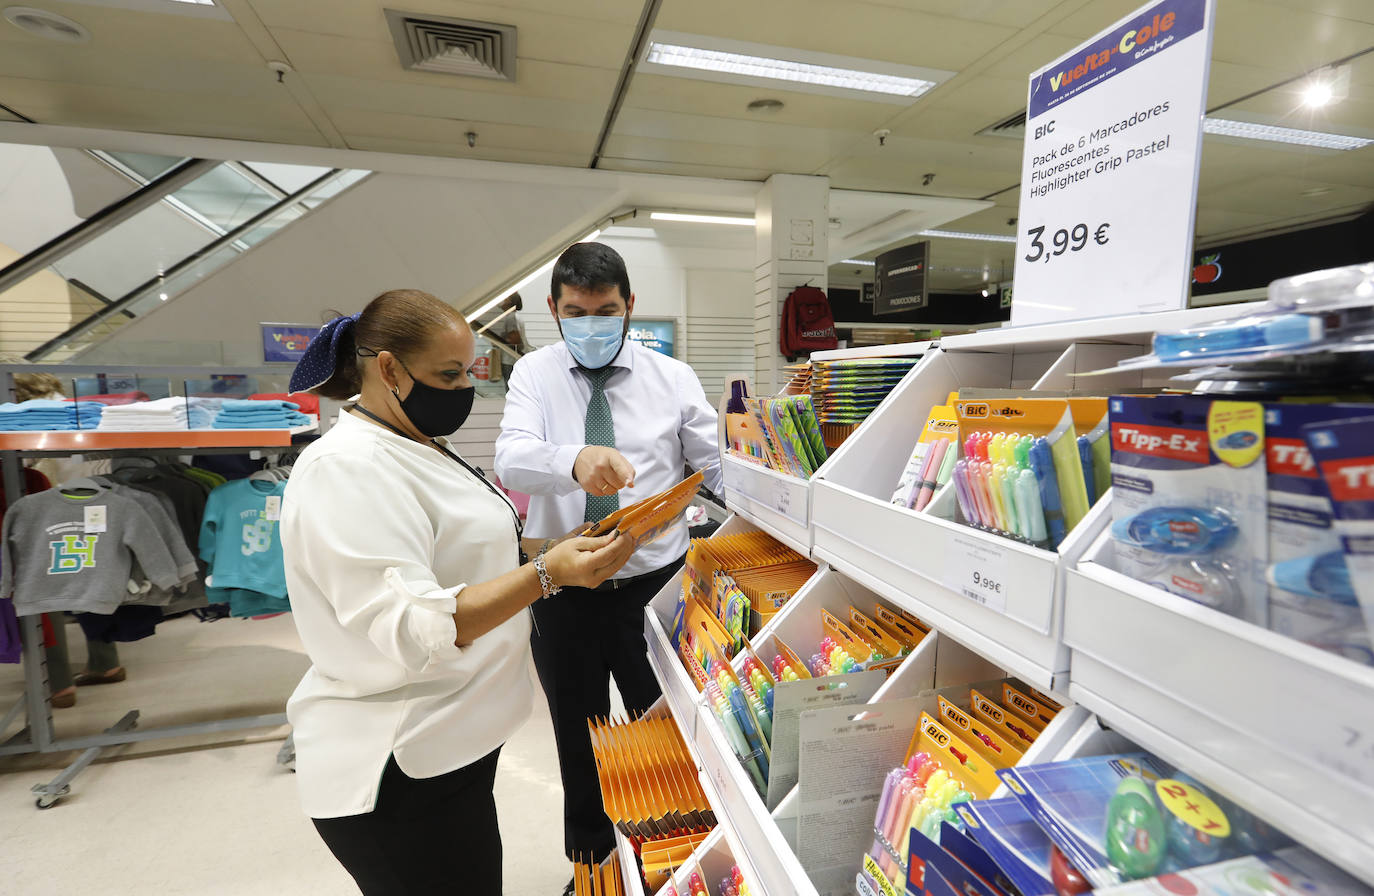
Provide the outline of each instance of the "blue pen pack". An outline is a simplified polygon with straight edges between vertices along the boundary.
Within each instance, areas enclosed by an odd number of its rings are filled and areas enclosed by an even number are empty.
[[[1117,569],[1125,574],[1201,604],[1260,625],[1267,624],[1267,544],[1263,406],[1257,403],[1214,400],[1202,396],[1112,397],[1109,401],[1112,440],[1113,536]]]
[[[1335,526],[1329,493],[1304,439],[1304,427],[1374,414],[1374,406],[1349,404],[1270,404],[1265,406],[1268,495],[1268,578],[1270,605],[1269,626],[1276,632],[1367,664],[1374,661],[1369,633],[1360,610]]]
[[[914,829],[909,832],[910,861],[908,872],[908,894],[914,893],[910,882],[918,879],[922,881],[922,889],[927,892],[937,892],[931,885],[931,878],[936,876],[956,892],[965,896],[1007,896],[1006,892],[998,888],[936,842]]]
[[[1032,818],[1016,797],[982,800],[961,804],[957,809],[968,830],[1022,896],[1051,896],[1055,893],[1050,866],[1051,841],[1044,831]]]
[[[1072,759],[998,771],[1010,791],[1071,863],[1097,889],[1209,864],[1286,845],[1287,841],[1217,794],[1147,752]]]
[[[1303,429],[1306,442],[1327,487],[1349,579],[1363,615],[1367,631],[1374,638],[1374,415],[1324,423],[1310,424]]]

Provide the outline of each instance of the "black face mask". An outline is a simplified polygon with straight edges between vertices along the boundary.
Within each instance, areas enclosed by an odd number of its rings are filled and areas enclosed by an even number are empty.
[[[475,396],[475,387],[471,386],[454,389],[444,389],[427,385],[415,378],[406,365],[397,358],[412,380],[412,388],[405,399],[401,399],[395,386],[391,390],[406,417],[419,432],[430,438],[449,435],[461,427],[470,414]]]

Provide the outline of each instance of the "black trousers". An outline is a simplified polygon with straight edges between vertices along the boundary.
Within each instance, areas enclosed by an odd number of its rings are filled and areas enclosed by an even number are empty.
[[[330,850],[355,880],[364,896],[414,896],[459,892],[476,896],[499,896],[502,892],[502,848],[493,793],[493,785],[500,748],[476,762],[441,776],[424,779],[408,778],[392,757],[387,760],[375,809],[368,814],[312,820]]]
[[[637,714],[647,710],[659,697],[660,689],[647,658],[644,636],[644,607],[680,569],[680,561],[621,589],[602,591],[566,587],[560,594],[533,604],[536,630],[532,637],[533,658],[550,708],[558,750],[564,794],[564,826],[565,852],[571,860],[601,859],[614,848],[614,832],[604,810],[587,721],[610,714],[610,680],[613,676],[628,713]]]

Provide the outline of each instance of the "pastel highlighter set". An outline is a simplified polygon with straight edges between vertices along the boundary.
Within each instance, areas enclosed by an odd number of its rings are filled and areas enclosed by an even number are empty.
[[[890,674],[929,632],[929,627],[911,615],[878,605],[874,616],[870,617],[855,607],[849,606],[847,618],[842,619],[824,609],[820,610],[823,639],[806,662],[777,636],[773,639],[778,651],[773,664],[774,678],[779,680],[840,675],[859,671],[882,670]]]
[[[950,481],[958,454],[958,422],[954,407],[958,393],[951,393],[946,404],[934,407],[922,428],[916,445],[905,467],[890,502],[922,512],[928,504],[936,491]]]
[[[902,766],[893,769],[886,778],[875,817],[873,845],[864,860],[864,871],[873,890],[902,892],[910,869],[912,837],[919,836],[938,844],[947,825],[961,832],[966,825],[956,808],[961,804],[986,799],[999,787],[998,770],[1015,765],[1061,708],[1039,693],[1010,681],[1000,683],[996,701],[974,687],[961,705],[943,694],[938,696],[938,719],[923,712]]]
[[[697,778],[696,767],[672,719],[645,716],[634,721],[590,719],[589,728],[606,814],[641,855],[646,882],[653,891],[659,888],[717,822]]]
[[[1091,496],[1096,495],[1096,478],[1091,470],[1085,475],[1084,458],[1096,458],[1091,441],[1084,441],[1082,449],[1075,429],[1073,412],[1068,399],[1038,398],[988,401],[959,401],[955,403],[962,457],[953,466],[955,496],[963,520],[970,525],[1049,550],[1055,549],[1087,513]]]

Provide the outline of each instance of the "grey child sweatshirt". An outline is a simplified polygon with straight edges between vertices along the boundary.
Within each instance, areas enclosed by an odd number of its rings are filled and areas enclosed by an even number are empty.
[[[112,614],[128,596],[127,585],[135,557],[153,585],[170,589],[181,581],[180,570],[151,516],[134,500],[105,489],[90,497],[70,497],[55,488],[24,497],[10,506],[0,529],[0,596],[12,596],[17,615],[62,611]],[[85,507],[104,505],[107,532],[86,533]]]

